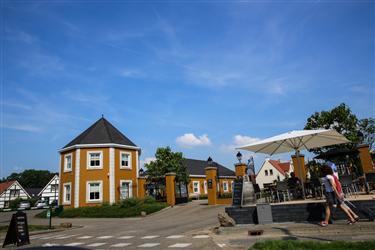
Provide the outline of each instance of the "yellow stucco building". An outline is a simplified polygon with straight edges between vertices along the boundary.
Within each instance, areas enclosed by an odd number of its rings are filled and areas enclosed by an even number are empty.
[[[59,204],[68,207],[79,207],[95,205],[106,203],[112,204],[122,199],[137,196],[137,181],[141,149],[137,146],[110,123],[103,117],[79,135],[59,151],[60,155],[60,175]]]

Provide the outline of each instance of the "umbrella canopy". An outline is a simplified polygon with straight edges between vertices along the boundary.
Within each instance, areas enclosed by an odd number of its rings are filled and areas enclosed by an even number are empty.
[[[336,131],[332,130],[321,129],[319,130],[300,130],[292,131],[285,133],[272,137],[250,144],[239,147],[236,149],[242,149],[252,151],[256,153],[263,153],[271,155],[276,154],[289,152],[293,150],[297,151],[300,150],[307,150],[315,148],[333,145],[346,143],[351,142]]]
[[[319,130],[298,130],[285,133],[272,137],[250,144],[239,147],[236,149],[242,149],[252,151],[256,153],[263,153],[271,155],[276,154],[289,152],[294,150],[296,153],[297,163],[299,171],[300,179],[302,183],[302,190],[303,198],[305,198],[305,194],[303,181],[302,170],[302,164],[299,159],[299,151],[305,149],[307,150],[315,148],[333,145],[346,143],[351,142],[336,131],[332,130],[321,129]]]

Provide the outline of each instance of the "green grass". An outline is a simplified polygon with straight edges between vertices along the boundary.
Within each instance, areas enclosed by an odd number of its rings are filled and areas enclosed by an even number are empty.
[[[150,214],[158,211],[168,206],[164,203],[156,202],[153,198],[147,197],[143,199],[131,198],[127,199],[117,204],[113,205],[105,204],[98,206],[85,207],[75,208],[70,208],[64,209],[58,213],[53,212],[52,215],[54,216],[58,216],[62,218],[114,218],[133,217],[140,216],[142,211],[146,212],[146,214]],[[36,215],[36,217],[42,218],[46,218],[46,210]]]
[[[342,241],[324,242],[324,243],[316,241],[303,241],[281,240],[275,240],[271,241],[264,241],[255,243],[249,250],[354,250],[375,249],[375,241],[351,242]]]
[[[49,229],[49,226],[43,225],[28,225],[29,232],[30,231],[46,230]],[[0,226],[0,232],[7,232],[8,228],[8,226]]]

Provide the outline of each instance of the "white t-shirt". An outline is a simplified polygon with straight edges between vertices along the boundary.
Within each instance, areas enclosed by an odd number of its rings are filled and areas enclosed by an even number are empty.
[[[330,181],[331,179],[334,183],[334,179],[332,175],[326,175],[326,176],[322,178],[323,182],[323,183],[325,187],[326,192],[332,192],[334,191],[331,185]]]

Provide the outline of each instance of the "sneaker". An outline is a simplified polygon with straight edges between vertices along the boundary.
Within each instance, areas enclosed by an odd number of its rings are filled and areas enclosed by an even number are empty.
[[[318,224],[323,227],[327,227],[328,225],[329,224],[324,221],[322,221]]]

